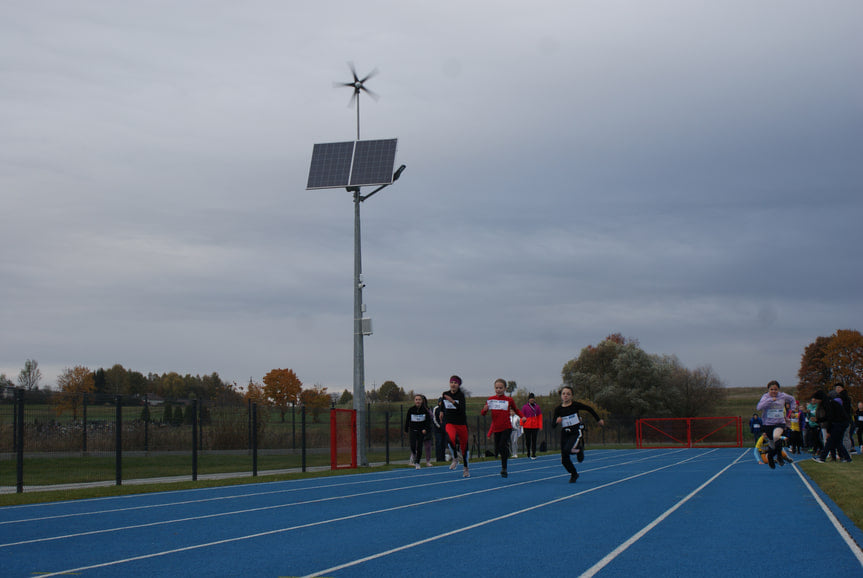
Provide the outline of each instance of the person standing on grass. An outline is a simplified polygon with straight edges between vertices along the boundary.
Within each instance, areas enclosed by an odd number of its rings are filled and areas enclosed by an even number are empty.
[[[762,431],[762,425],[763,423],[760,417],[757,413],[753,413],[753,415],[749,422],[750,431],[756,441],[760,439]]]
[[[409,433],[409,444],[411,452],[411,463],[415,464],[415,469],[420,469],[420,463],[422,459],[423,445],[426,434],[431,430],[431,417],[422,395],[418,394],[414,396],[414,405],[408,410],[404,427],[404,431]]]
[[[816,391],[813,397],[820,400],[820,404],[823,409],[824,419],[823,425],[826,429],[826,436],[825,445],[820,454],[812,458],[816,463],[824,463],[829,453],[833,451],[837,452],[842,462],[851,463],[851,458],[843,443],[843,437],[849,425],[847,415],[842,407],[842,400],[839,396],[828,397],[821,391]]]
[[[573,400],[573,390],[571,386],[565,385],[560,389],[561,404],[554,409],[552,420],[552,428],[561,425],[561,463],[570,475],[569,483],[575,483],[579,476],[571,457],[576,452],[578,462],[582,462],[584,458],[584,447],[583,432],[584,426],[578,412],[582,410],[589,412],[602,428],[605,422],[599,416],[594,409],[589,406]]]
[[[768,463],[771,469],[775,469],[775,461],[784,466],[783,454],[781,450],[783,444],[782,439],[786,425],[786,411],[795,405],[794,397],[780,391],[779,381],[773,380],[768,383],[768,391],[761,398],[757,405],[757,409],[763,412],[763,431],[768,434],[769,449],[767,453]]]
[[[836,382],[834,385],[834,391],[832,395],[842,400],[842,408],[849,426],[846,429],[843,435],[843,444],[850,455],[856,453],[851,435],[853,426],[853,407],[849,396],[843,382]]]
[[[524,443],[527,456],[531,459],[536,459],[537,441],[539,431],[542,429],[542,412],[540,406],[536,403],[534,394],[530,393],[528,397],[528,402],[523,406],[521,410],[524,417],[522,423],[525,441]]]
[[[461,390],[462,379],[457,375],[452,375],[449,382],[449,389],[442,394],[444,410],[445,427],[453,457],[449,470],[454,470],[459,462],[458,455],[458,449],[460,446],[463,462],[463,477],[469,478],[468,449],[469,442],[466,412],[466,402],[464,394]]]
[[[855,412],[855,422],[857,442],[860,449],[860,453],[863,453],[863,401],[859,401],[857,404],[857,408]]]
[[[816,454],[819,453],[823,446],[821,431],[817,418],[817,413],[819,406],[818,400],[812,397],[807,405],[806,443],[810,453]]]
[[[790,433],[787,439],[787,443],[789,446],[789,453],[801,453],[801,449],[803,441],[800,420],[801,411],[797,402],[789,413],[788,416],[790,427]],[[783,454],[783,459],[785,455]]]
[[[512,422],[510,416],[511,409],[521,418],[521,413],[513,399],[505,394],[506,381],[498,378],[493,384],[495,395],[489,397],[480,414],[484,416],[491,410],[492,421],[489,434],[494,436],[495,454],[500,454],[501,464],[501,476],[505,478],[508,476],[507,467],[507,462],[510,455],[510,444],[512,431]]]

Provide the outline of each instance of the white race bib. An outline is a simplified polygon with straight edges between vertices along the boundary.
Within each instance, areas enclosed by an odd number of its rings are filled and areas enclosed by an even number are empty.
[[[411,414],[411,421],[414,422],[423,422],[427,419],[425,415],[417,414]]]
[[[505,411],[509,409],[509,402],[506,400],[493,399],[489,399],[487,403],[488,403],[489,409],[494,410],[503,410]]]
[[[772,409],[768,409],[766,413],[766,418],[773,420],[780,420],[784,419],[785,414],[784,409],[778,408],[774,408]]]
[[[453,402],[446,399],[444,399],[444,404],[445,408],[450,409],[452,410],[457,409],[457,404]]]
[[[577,413],[569,416],[562,417],[561,425],[564,427],[570,427],[578,425],[581,422]]]

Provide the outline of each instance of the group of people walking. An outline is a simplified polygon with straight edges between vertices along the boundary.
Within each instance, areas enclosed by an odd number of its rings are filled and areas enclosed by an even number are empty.
[[[469,441],[465,396],[461,389],[462,379],[456,374],[449,379],[449,388],[442,393],[434,410],[430,411],[425,396],[415,395],[414,406],[408,410],[405,426],[409,436],[412,463],[419,470],[425,445],[426,465],[430,466],[430,445],[432,431],[436,437],[437,461],[444,461],[444,447],[448,448],[451,455],[450,470],[454,470],[462,463],[464,478],[469,478]],[[525,438],[525,452],[529,459],[536,459],[538,433],[542,428],[542,411],[532,392],[521,409],[512,398],[506,394],[507,382],[498,378],[493,384],[494,394],[487,398],[480,415],[491,414],[491,425],[487,437],[493,437],[495,453],[501,460],[501,477],[508,478],[508,459],[515,456],[515,446],[520,428]],[[551,424],[553,428],[561,426],[561,463],[570,475],[570,483],[574,483],[580,475],[572,461],[573,455],[579,463],[584,460],[584,427],[579,411],[589,412],[601,427],[605,424],[593,408],[574,400],[571,386],[563,386],[560,391],[561,404],[554,409]]]
[[[803,448],[809,448],[814,455],[813,460],[823,464],[829,456],[844,462],[851,462],[851,453],[857,453],[853,443],[852,430],[856,428],[859,447],[863,436],[863,402],[858,402],[856,412],[843,383],[836,382],[831,392],[819,390],[814,392],[809,402],[805,407],[790,395],[782,392],[779,383],[775,380],[768,383],[768,390],[762,396],[757,405],[757,410],[762,412],[761,416],[755,413],[750,421],[750,430],[756,439],[755,455],[757,460],[767,463],[772,469],[794,460],[788,454],[802,453]]]

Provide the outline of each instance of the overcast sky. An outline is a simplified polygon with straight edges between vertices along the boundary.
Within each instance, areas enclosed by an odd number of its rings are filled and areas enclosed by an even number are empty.
[[[613,332],[636,339],[647,353],[676,355],[689,369],[709,365],[727,386],[795,385],[804,347],[838,329],[863,329],[863,34],[863,4],[858,1],[559,1],[553,2],[217,1],[3,1],[0,13],[0,370],[14,381],[27,359],[37,359],[49,387],[66,366],[123,367],[141,372],[209,374],[243,385],[275,368],[292,368],[306,385],[351,390],[353,375],[353,201],[345,189],[305,190],[313,144],[355,139],[357,109],[349,107],[349,60],[361,75],[379,70],[367,83],[380,99],[360,98],[361,139],[398,138],[396,165],[408,165],[400,181],[361,205],[365,301],[375,334],[365,339],[366,387],[391,379],[403,387],[437,395],[456,372],[475,395],[489,393],[497,376],[543,394],[560,385],[563,364]]]

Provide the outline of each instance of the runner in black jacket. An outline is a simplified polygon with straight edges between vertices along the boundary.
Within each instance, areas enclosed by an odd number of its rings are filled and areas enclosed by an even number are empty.
[[[570,483],[575,483],[579,476],[576,468],[572,462],[571,454],[576,452],[578,463],[584,460],[584,444],[582,434],[584,426],[578,413],[581,410],[589,412],[600,426],[604,426],[604,422],[592,407],[573,400],[573,389],[566,385],[561,388],[560,394],[562,403],[555,408],[552,418],[552,428],[562,426],[561,438],[561,463],[570,474]]]
[[[404,431],[409,433],[409,443],[411,451],[412,459],[416,469],[420,469],[420,465],[422,458],[422,452],[424,439],[427,433],[431,430],[432,422],[430,413],[422,395],[418,394],[414,396],[414,406],[408,409]]]

